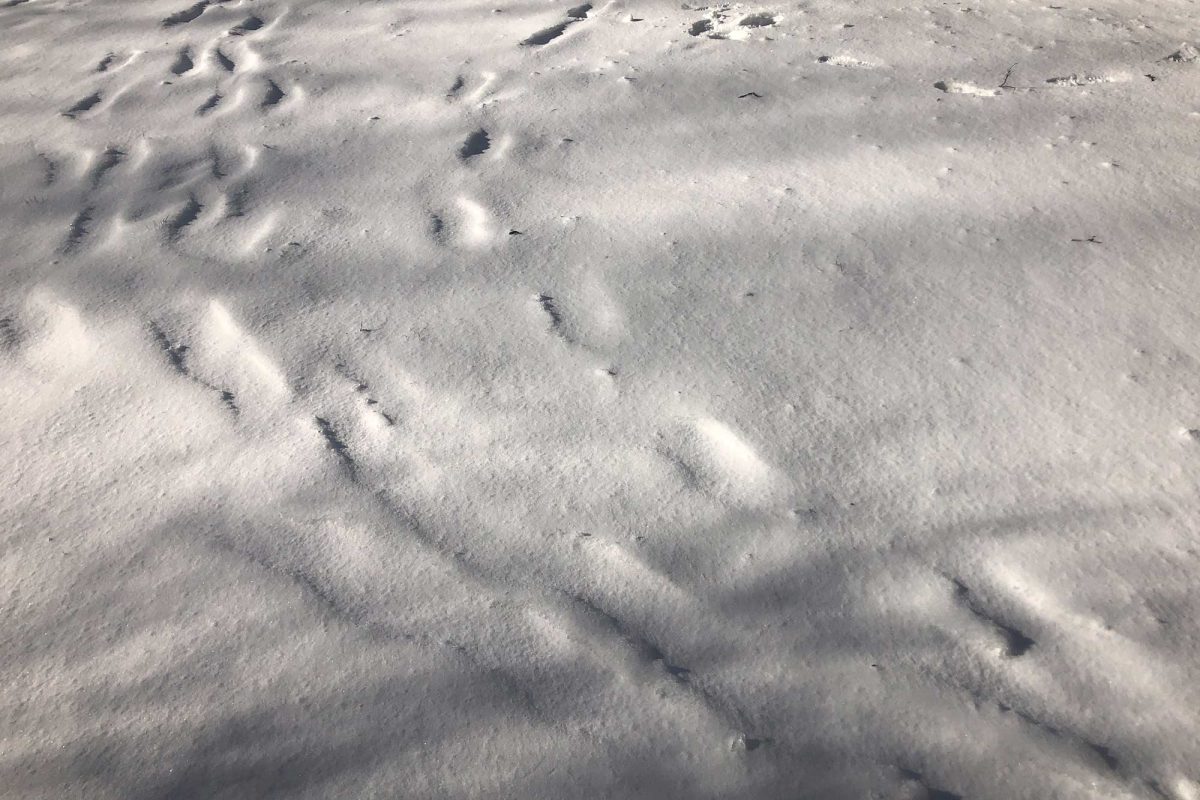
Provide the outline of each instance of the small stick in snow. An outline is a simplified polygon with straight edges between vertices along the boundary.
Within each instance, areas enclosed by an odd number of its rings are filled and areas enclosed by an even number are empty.
[[[1102,244],[1103,242],[1099,240],[1095,234],[1085,239],[1083,238],[1073,238],[1071,241],[1075,243],[1085,243]]]
[[[741,95],[739,95],[738,99],[742,99],[751,97],[759,99],[764,97],[756,92],[751,91]]]
[[[1007,88],[1010,89],[1015,88],[1008,83],[1015,68],[1019,63],[1018,61],[1008,68],[1002,82],[998,88],[1003,89]]]

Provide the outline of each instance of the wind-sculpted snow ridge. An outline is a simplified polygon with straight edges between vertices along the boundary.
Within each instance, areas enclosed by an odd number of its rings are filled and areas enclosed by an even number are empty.
[[[0,8],[0,666],[0,799],[28,800],[191,798],[884,798],[1200,800],[1200,405],[1195,143],[1200,117],[1193,9],[1182,4],[750,3],[415,2],[11,0]]]

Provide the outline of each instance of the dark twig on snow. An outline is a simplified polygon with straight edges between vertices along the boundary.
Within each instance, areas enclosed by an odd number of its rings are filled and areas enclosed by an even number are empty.
[[[1010,89],[1016,87],[1009,85],[1009,81],[1015,68],[1019,62],[1009,67],[1005,74],[1004,78],[999,87],[1001,90],[1006,88]]]

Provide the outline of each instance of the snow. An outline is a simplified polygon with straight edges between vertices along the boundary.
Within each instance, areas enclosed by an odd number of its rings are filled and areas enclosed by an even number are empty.
[[[0,631],[0,798],[995,798],[1200,798],[1200,405],[1197,401],[1200,83],[1194,4],[1177,0],[1076,3],[789,0],[771,4],[540,0],[14,0],[0,4]]]

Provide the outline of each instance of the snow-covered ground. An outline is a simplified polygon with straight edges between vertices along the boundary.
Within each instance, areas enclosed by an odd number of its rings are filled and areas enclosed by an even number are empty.
[[[1200,5],[1190,0],[816,1],[706,5],[665,0],[126,0],[5,0],[0,9],[0,797],[140,800],[222,798],[966,798],[1200,798],[1200,50]]]

